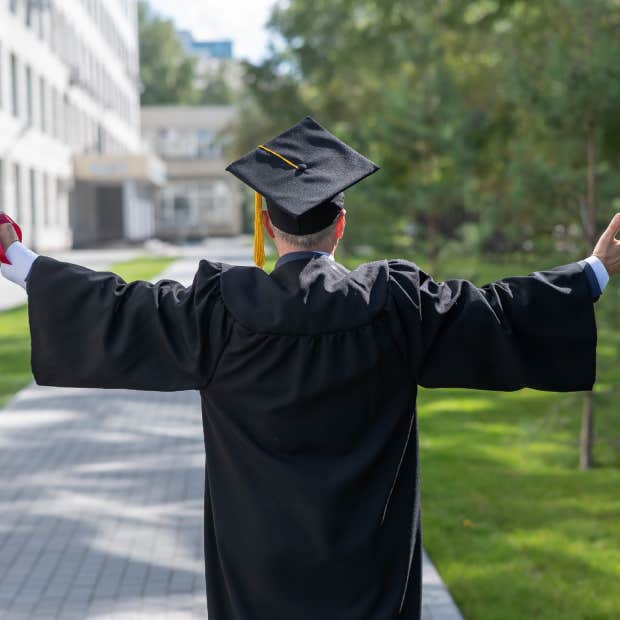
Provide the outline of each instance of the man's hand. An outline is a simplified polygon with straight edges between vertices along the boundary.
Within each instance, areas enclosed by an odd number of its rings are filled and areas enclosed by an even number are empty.
[[[620,213],[616,213],[608,226],[599,239],[592,253],[592,255],[597,257],[602,262],[610,276],[620,273],[620,241],[615,239],[616,234],[620,231]]]
[[[12,243],[19,240],[18,236],[12,224],[10,223],[0,223],[0,244],[5,252]],[[0,211],[0,216],[4,215],[4,213]]]

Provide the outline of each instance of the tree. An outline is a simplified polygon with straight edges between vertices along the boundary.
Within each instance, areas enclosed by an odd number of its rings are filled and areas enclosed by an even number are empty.
[[[204,84],[201,89],[199,102],[203,105],[229,105],[234,103],[236,98],[236,90],[231,81],[226,75],[230,68],[227,63],[222,62],[219,67],[204,78]]]
[[[462,114],[461,93],[447,64],[441,37],[431,36],[433,23],[441,9],[433,2],[410,3],[403,0],[380,4],[370,0],[322,0],[311,4],[295,1],[274,11],[270,24],[286,42],[259,65],[246,67],[246,84],[265,121],[261,129],[266,133],[311,113],[370,157],[382,162],[382,171],[364,183],[363,194],[355,188],[346,199],[357,224],[346,238],[348,246],[371,245],[377,250],[406,246],[412,242],[410,231],[417,222],[416,244],[425,243],[432,264],[439,253],[439,231],[449,235],[464,218],[463,174],[466,169],[468,145],[463,142],[472,115]]]
[[[599,181],[609,178],[613,169],[620,163],[617,111],[620,105],[620,71],[616,62],[620,52],[620,42],[617,36],[620,19],[619,5],[608,0],[592,0],[586,3],[575,0],[557,0],[542,4],[516,3],[512,31],[508,39],[512,71],[505,74],[505,82],[511,103],[522,111],[521,118],[535,121],[528,140],[537,150],[549,173],[549,186],[555,185],[555,191],[549,195],[552,217],[572,215],[581,224],[584,242],[581,249],[585,255],[592,251],[601,228],[611,215],[614,197],[620,189],[618,182],[606,185],[612,192],[603,197],[599,190]],[[593,465],[594,424],[593,393],[589,392],[584,395],[580,449],[580,468],[587,469]],[[535,204],[540,193],[535,179],[524,177],[522,183],[528,204]]]
[[[620,166],[620,68],[620,5],[617,0],[552,0],[536,3],[519,0],[415,0],[316,0],[312,3],[292,0],[275,8],[269,24],[277,40],[264,62],[246,66],[240,145],[246,150],[309,112],[382,166],[381,171],[347,194],[347,205],[354,224],[346,238],[349,248],[370,243],[377,251],[402,250],[415,239],[417,252],[425,251],[432,267],[438,256],[440,235],[462,244],[465,232],[475,225],[481,250],[533,250],[541,256],[564,251],[568,263],[591,252],[596,236],[620,200],[620,178],[612,172]],[[581,467],[592,464],[593,410],[591,393],[584,399]]]
[[[195,60],[185,53],[177,37],[173,21],[162,18],[152,12],[147,2],[144,0],[139,3],[139,26],[140,68],[142,88],[141,99],[142,105],[191,104],[197,103],[199,96],[194,85]]]

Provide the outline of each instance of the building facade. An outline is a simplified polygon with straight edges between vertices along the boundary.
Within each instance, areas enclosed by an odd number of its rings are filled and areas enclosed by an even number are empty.
[[[160,195],[156,221],[157,236],[164,239],[179,241],[203,238],[207,236],[234,235],[242,232],[242,193],[240,183],[224,169],[228,163],[223,153],[230,140],[236,118],[235,109],[231,106],[148,106],[141,109],[143,135],[150,147],[165,163],[167,171],[167,182]]]
[[[0,0],[0,207],[21,223],[28,243],[41,250],[97,243],[111,237],[108,233],[101,235],[93,222],[106,222],[106,211],[114,200],[123,200],[116,208],[114,238],[144,238],[152,234],[154,222],[152,193],[161,181],[161,169],[154,163],[155,175],[132,176],[132,158],[144,157],[140,129],[138,37],[137,32],[137,0]],[[127,169],[128,175],[118,174],[121,169]]]
[[[227,39],[211,41],[200,41],[195,39],[190,31],[186,30],[178,30],[177,35],[185,52],[189,54],[202,57],[208,60],[220,60],[224,59],[233,60],[233,45],[232,41]]]

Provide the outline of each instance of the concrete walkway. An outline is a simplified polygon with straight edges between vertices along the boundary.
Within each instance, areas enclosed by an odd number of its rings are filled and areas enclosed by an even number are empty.
[[[161,393],[47,388],[33,385],[21,391],[0,415],[0,618],[10,620],[54,619],[69,620],[105,619],[110,620],[196,620],[206,618],[202,530],[204,456],[199,397],[193,392]],[[248,241],[212,240],[204,248],[184,249],[185,257],[173,264],[164,275],[189,284],[201,254],[236,263],[248,262]],[[425,555],[423,620],[461,620],[460,616],[435,569]]]

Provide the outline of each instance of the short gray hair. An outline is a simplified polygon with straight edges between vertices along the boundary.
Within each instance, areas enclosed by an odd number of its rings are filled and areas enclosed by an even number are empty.
[[[321,246],[327,242],[330,237],[334,235],[338,219],[336,218],[333,223],[317,232],[305,235],[297,235],[285,232],[279,229],[272,223],[274,234],[277,238],[292,246],[299,247],[305,249],[311,249]]]

